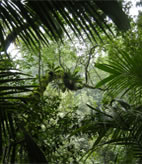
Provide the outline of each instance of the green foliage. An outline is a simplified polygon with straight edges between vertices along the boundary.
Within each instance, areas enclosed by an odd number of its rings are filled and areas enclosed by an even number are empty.
[[[95,108],[89,105],[89,107],[95,111],[93,116],[91,117],[93,118],[84,119],[82,122],[83,126],[81,126],[78,130],[74,131],[73,135],[74,134],[79,133],[87,133],[90,135],[96,136],[95,140],[92,146],[87,155],[87,157],[95,151],[97,146],[99,147],[100,146],[108,144],[108,145],[113,144],[118,145],[122,145],[127,146],[127,157],[129,153],[137,158],[141,158],[141,124],[140,126],[141,118],[141,106],[137,107],[138,106],[131,106],[128,104],[120,100],[111,103],[110,105],[104,106],[101,108]],[[128,158],[127,158],[127,162],[130,159]]]
[[[8,54],[1,56],[0,65],[0,160],[1,163],[57,163],[61,164],[78,163],[106,163],[111,164],[138,163],[142,156],[141,149],[142,112],[141,101],[141,65],[142,61],[141,54],[141,17],[139,17],[137,28],[133,22],[132,25],[131,34],[127,33],[123,34],[119,32],[114,27],[111,22],[106,23],[106,15],[112,19],[119,29],[124,30],[129,29],[129,22],[127,17],[122,10],[121,3],[115,1],[107,2],[97,1],[71,2],[31,1],[3,1],[0,3],[1,13],[1,54],[9,47],[10,43],[14,41],[21,54],[15,58],[13,63]],[[103,90],[109,97],[109,101],[102,100]],[[112,33],[117,33],[117,39],[110,40]],[[124,98],[118,100],[112,99],[117,96]],[[123,100],[130,100],[132,104],[128,104]],[[76,37],[84,39],[79,41]],[[101,73],[100,70],[101,70],[107,73]],[[94,70],[94,62],[96,67]],[[19,70],[23,70],[22,74]],[[135,156],[138,160],[134,159]]]
[[[34,79],[29,77],[29,75],[22,73],[18,70],[14,69],[13,63],[11,62],[7,59],[1,59],[0,80],[0,92],[1,90],[0,97],[0,115],[1,119],[0,124],[0,137],[1,141],[0,150],[0,161],[3,163],[7,163],[8,161],[12,163],[15,161],[16,149],[16,148],[19,143],[23,144],[23,138],[21,142],[20,140],[22,139],[17,136],[16,129],[18,128],[19,130],[18,124],[17,126],[18,114],[19,114],[23,113],[25,109],[25,105],[21,102],[26,98],[22,95],[24,91],[25,95],[29,92],[31,92],[34,87],[34,85],[24,85],[24,81],[28,81],[32,79]],[[19,155],[16,157],[19,158]]]
[[[51,95],[42,97],[37,95],[42,90],[43,93],[46,88],[45,85],[47,86],[51,81],[48,79],[43,79],[47,81],[44,84],[44,91],[43,88],[43,82],[41,88],[37,88],[36,93],[35,91],[29,95],[21,97],[19,93],[23,92],[23,90],[26,92],[32,90],[25,89],[29,86],[22,86],[18,81],[29,80],[22,78],[23,79],[18,78],[20,75],[24,76],[26,75],[19,72],[11,72],[11,70],[1,70],[1,88],[5,88],[3,87],[2,82],[6,82],[10,85],[10,83],[14,84],[14,80],[21,87],[15,86],[6,86],[5,89],[1,90],[1,97],[0,97],[3,101],[0,102],[1,112],[1,118],[0,127],[1,135],[0,156],[3,163],[9,162],[13,163],[17,162],[20,163],[24,162],[37,163],[48,163],[64,163],[77,162],[79,158],[82,155],[86,148],[81,148],[80,144],[76,146],[77,142],[76,137],[68,138],[68,136],[74,128],[78,128],[80,120],[80,116],[75,113],[76,107],[65,113],[58,110],[61,100],[59,96],[55,96],[55,92],[52,98]],[[54,69],[54,73],[58,74],[58,69]],[[4,92],[9,89],[14,91]],[[14,96],[9,97],[10,94],[13,94]],[[13,79],[16,75],[18,76],[17,78]],[[10,78],[6,81],[7,76]],[[16,90],[18,88],[18,96]],[[70,112],[73,110],[75,112]]]
[[[141,88],[142,84],[141,81],[142,81],[141,76],[141,70],[142,64],[141,66],[142,61],[141,52],[142,54],[141,45],[141,32],[138,28],[134,27],[135,32],[131,32],[131,37],[130,34],[126,34],[125,37],[115,41],[114,42],[110,48],[108,47],[110,46],[106,47],[110,49],[107,50],[109,57],[108,55],[108,60],[104,63],[96,63],[95,66],[97,68],[108,73],[108,76],[99,82],[95,87],[99,87],[105,85],[106,90],[106,94],[111,94],[112,98],[118,96],[122,98],[122,96],[126,95],[128,101],[129,101],[133,103],[141,103]],[[140,33],[139,34],[138,36],[136,32]]]

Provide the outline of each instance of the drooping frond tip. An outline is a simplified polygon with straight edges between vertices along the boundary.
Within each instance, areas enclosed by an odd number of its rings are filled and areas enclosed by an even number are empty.
[[[100,0],[95,2],[100,9],[113,20],[113,21],[117,26],[119,29],[120,30],[126,31],[127,30],[130,28],[130,23],[128,17],[123,11],[121,6],[117,0]]]

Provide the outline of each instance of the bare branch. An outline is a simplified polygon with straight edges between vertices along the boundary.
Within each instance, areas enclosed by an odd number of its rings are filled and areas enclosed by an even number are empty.
[[[90,62],[93,52],[93,50],[99,45],[96,45],[92,47],[89,52],[89,57],[87,63],[85,67],[85,75],[86,85],[88,81],[88,69]]]

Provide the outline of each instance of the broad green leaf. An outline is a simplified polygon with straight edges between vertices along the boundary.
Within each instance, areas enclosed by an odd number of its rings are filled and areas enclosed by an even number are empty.
[[[96,62],[95,67],[100,69],[104,71],[112,74],[116,74],[117,75],[121,73],[119,72],[110,65],[106,64],[101,64],[97,63]]]
[[[111,76],[107,77],[96,84],[96,88],[98,88],[104,85],[112,80],[117,76],[115,75],[109,75]]]

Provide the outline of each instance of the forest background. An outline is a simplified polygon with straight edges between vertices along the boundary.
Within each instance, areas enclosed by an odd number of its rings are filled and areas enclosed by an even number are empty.
[[[81,2],[71,1],[67,2],[36,1],[1,1],[0,5],[1,11],[0,18],[1,28],[0,37],[1,41],[0,76],[0,159],[1,163],[20,163],[79,164],[85,163],[90,164],[140,164],[142,161],[142,96],[142,50],[141,46],[142,42],[142,15],[140,11],[136,18],[130,15],[131,2],[127,1],[116,2],[115,0],[106,2],[90,1]],[[12,42],[13,50],[7,50]],[[141,7],[141,1],[136,4]],[[18,53],[13,55],[12,51]]]

